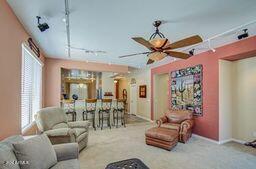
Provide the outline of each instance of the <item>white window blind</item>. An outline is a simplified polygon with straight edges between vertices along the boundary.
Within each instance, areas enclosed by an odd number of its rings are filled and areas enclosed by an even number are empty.
[[[23,45],[22,48],[22,70],[21,97],[21,125],[22,129],[26,128],[34,119],[34,114],[41,108],[41,104],[42,84],[42,65],[38,59],[29,51],[25,45]]]

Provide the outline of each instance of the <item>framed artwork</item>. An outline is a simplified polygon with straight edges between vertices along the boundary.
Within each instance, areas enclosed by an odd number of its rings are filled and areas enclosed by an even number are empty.
[[[140,85],[139,88],[139,97],[142,98],[146,98],[147,96],[146,95],[147,93],[146,89],[146,85]]]
[[[202,90],[202,75],[203,69],[202,65],[196,65],[196,66],[183,69],[171,72],[170,75],[171,80],[170,81],[171,107],[173,109],[184,110],[189,110],[193,111],[194,115],[197,116],[203,116],[203,111]]]

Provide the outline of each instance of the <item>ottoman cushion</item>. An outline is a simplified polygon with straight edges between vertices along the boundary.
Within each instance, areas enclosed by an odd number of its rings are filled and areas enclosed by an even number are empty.
[[[173,130],[168,128],[160,127],[154,127],[149,129],[148,129],[145,134],[147,137],[154,138],[160,140],[166,141],[168,142],[172,142],[178,138],[178,132],[177,130]]]

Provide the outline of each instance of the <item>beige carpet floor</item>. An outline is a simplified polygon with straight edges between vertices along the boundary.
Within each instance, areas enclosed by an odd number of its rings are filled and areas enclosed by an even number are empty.
[[[256,169],[256,150],[252,149],[245,151],[242,145],[234,145],[230,144],[218,145],[196,137],[192,137],[189,142],[185,144],[179,143],[172,151],[168,151],[154,147],[145,144],[144,135],[146,129],[147,129],[153,126],[148,123],[141,123],[129,125],[125,128],[117,128],[109,129],[105,128],[104,130],[90,131],[88,147],[80,153],[80,161],[81,169],[104,169],[109,163],[130,158],[139,158],[151,169]]]

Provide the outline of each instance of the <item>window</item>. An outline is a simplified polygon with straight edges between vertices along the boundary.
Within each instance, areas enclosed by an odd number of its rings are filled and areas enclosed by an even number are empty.
[[[42,64],[40,60],[35,56],[33,54],[25,44],[23,44],[22,47],[22,61],[21,90],[21,125],[22,129],[26,128],[34,119],[34,114],[41,108],[42,80]]]

